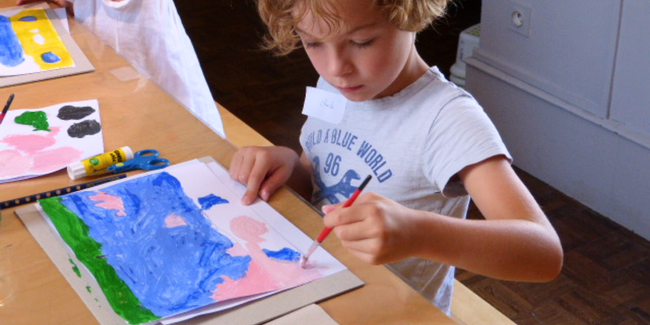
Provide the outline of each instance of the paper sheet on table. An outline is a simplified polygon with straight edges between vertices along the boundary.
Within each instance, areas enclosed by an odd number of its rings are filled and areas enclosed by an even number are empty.
[[[310,267],[303,269],[299,267],[299,256],[313,241],[265,202],[259,201],[246,207],[239,203],[244,187],[230,178],[226,170],[216,163],[205,164],[194,161],[63,196],[62,203],[89,224],[89,236],[102,243],[101,259],[105,259],[128,285],[143,306],[162,318],[162,323],[169,324],[191,318],[201,314],[217,312],[261,298],[265,295],[298,286],[346,270],[344,266],[323,249],[317,250],[310,259]],[[214,255],[213,244],[216,237],[227,239],[233,244],[218,256]],[[174,292],[174,302],[163,301],[164,292]],[[147,236],[133,238],[134,227]],[[161,254],[137,255],[143,249]],[[198,276],[203,286],[196,287],[194,276]],[[143,215],[136,213],[142,209],[154,210]],[[207,263],[215,258],[221,261],[216,265]],[[150,292],[153,284],[163,290]],[[193,256],[202,256],[198,265]],[[57,226],[65,240],[65,230]],[[130,224],[128,219],[133,217],[138,222]],[[200,226],[207,219],[208,229]],[[75,243],[68,243],[76,253]],[[49,213],[53,221],[58,217]],[[117,227],[122,222],[127,228]],[[146,220],[146,226],[137,220]],[[205,285],[209,288],[208,292],[202,289]],[[94,216],[87,219],[81,215]],[[94,280],[104,278],[96,275]],[[190,263],[182,257],[189,257]],[[179,300],[188,304],[179,304]]]
[[[75,62],[72,55],[56,29],[51,19],[61,20],[56,14],[49,16],[45,8],[21,8],[14,10],[0,12],[0,50],[3,54],[0,58],[0,76],[13,76],[29,74],[44,71],[75,67]],[[67,26],[67,20],[62,18],[62,22]]]
[[[93,99],[84,101],[69,102],[36,109],[9,109],[0,127],[0,183],[9,182],[40,176],[61,170],[71,163],[104,153],[102,126],[98,101]]]

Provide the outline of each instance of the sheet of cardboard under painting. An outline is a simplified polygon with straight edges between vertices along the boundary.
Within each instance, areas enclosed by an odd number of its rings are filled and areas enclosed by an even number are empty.
[[[46,14],[74,61],[74,66],[60,69],[49,70],[26,74],[10,76],[0,77],[0,88],[10,86],[38,81],[85,73],[94,71],[95,69],[83,52],[76,43],[73,38],[66,30],[63,24],[51,8],[45,3],[30,5],[15,7],[0,8],[0,15],[4,12],[8,12],[25,9],[45,9]]]
[[[265,322],[305,306],[348,291],[363,285],[363,282],[348,270],[344,270],[313,282],[226,310],[193,318],[182,323],[187,324],[257,324]],[[33,204],[16,210],[17,214],[57,267],[101,324],[124,324],[124,320],[112,311],[104,295],[89,295],[87,279],[91,276],[86,269],[80,266],[78,270],[84,274],[79,276],[70,271],[79,261],[71,257],[61,237],[48,225],[43,216]],[[215,163],[214,159],[208,157],[199,160],[204,163]]]

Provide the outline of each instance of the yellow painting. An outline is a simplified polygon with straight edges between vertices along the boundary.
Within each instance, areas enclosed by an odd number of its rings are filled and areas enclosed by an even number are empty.
[[[64,68],[75,66],[72,56],[61,39],[57,31],[43,9],[26,9],[18,12],[0,14],[0,75],[5,76],[17,75]]]

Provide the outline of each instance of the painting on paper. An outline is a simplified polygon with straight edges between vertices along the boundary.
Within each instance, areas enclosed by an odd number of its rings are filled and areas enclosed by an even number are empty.
[[[261,294],[283,290],[304,284],[345,268],[335,259],[313,260],[313,267],[300,268],[300,252],[289,240],[297,228],[286,230],[249,206],[241,206],[239,196],[203,163],[176,166],[120,182],[62,196],[40,200],[39,204],[62,238],[78,259],[92,274],[115,312],[131,324],[148,323],[213,304],[224,303],[235,300],[242,304],[248,301],[242,297],[257,297]]]
[[[75,66],[72,56],[66,47],[59,34],[48,17],[45,9],[25,9],[17,11],[0,12],[0,76],[10,76],[21,75],[44,71],[66,68]]]
[[[71,163],[77,161],[103,153],[103,135],[98,102],[94,100],[64,103],[38,109],[23,109],[9,110],[0,126],[0,183],[20,180],[47,174],[61,170]]]

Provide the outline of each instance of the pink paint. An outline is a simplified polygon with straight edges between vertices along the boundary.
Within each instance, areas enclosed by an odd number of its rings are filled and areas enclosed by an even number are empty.
[[[233,280],[225,275],[224,278],[225,282],[218,285],[211,298],[217,301],[222,301],[234,298],[248,296],[270,291],[277,290],[282,288],[275,280],[267,274],[265,270],[260,267],[260,265],[252,261],[245,277],[237,281]]]
[[[224,300],[281,289],[288,288],[312,281],[321,277],[320,271],[316,268],[303,269],[298,262],[282,261],[269,258],[263,251],[259,243],[267,241],[261,236],[269,232],[265,224],[247,216],[240,216],[231,220],[230,227],[234,234],[246,242],[245,247],[252,259],[251,265],[247,274],[243,279],[235,280],[226,278],[224,283],[218,285],[212,297],[216,300]]]
[[[16,150],[5,150],[0,152],[0,177],[14,177],[18,176],[23,175],[32,167],[33,163],[32,159],[28,156],[25,156]]]
[[[42,151],[31,154],[33,159],[33,167],[30,171],[34,173],[39,173],[52,172],[60,169],[76,161],[80,161],[83,151],[82,151],[72,147],[62,147],[54,149]]]
[[[56,142],[55,136],[59,133],[61,127],[52,127],[50,132],[41,132],[46,134],[44,135],[33,134],[25,135],[16,134],[14,135],[10,135],[1,140],[0,141],[6,143],[10,146],[14,147],[18,150],[29,153],[34,153],[44,149],[51,146],[55,144]]]
[[[263,235],[268,232],[265,224],[254,219],[246,216],[242,216],[232,219],[230,225],[231,229],[234,233],[237,236],[243,240],[249,242],[258,243],[266,241],[265,239],[261,237]]]
[[[91,196],[89,198],[94,201],[98,202],[103,201],[103,203],[99,203],[94,206],[101,207],[107,209],[114,210],[118,210],[118,216],[125,216],[126,214],[124,211],[124,206],[123,202],[121,198],[117,196],[113,196],[100,191],[99,190],[97,195]]]
[[[248,255],[248,253],[244,247],[240,244],[238,243],[234,243],[233,247],[227,250],[228,254],[232,255],[233,256],[243,256]]]
[[[56,171],[75,161],[79,161],[83,152],[73,147],[62,147],[56,149],[24,154],[17,150],[8,150],[0,151],[0,178],[10,178],[34,174],[42,174]]]
[[[165,227],[167,228],[171,228],[188,225],[187,224],[186,220],[182,217],[174,213],[172,213],[165,218]]]

